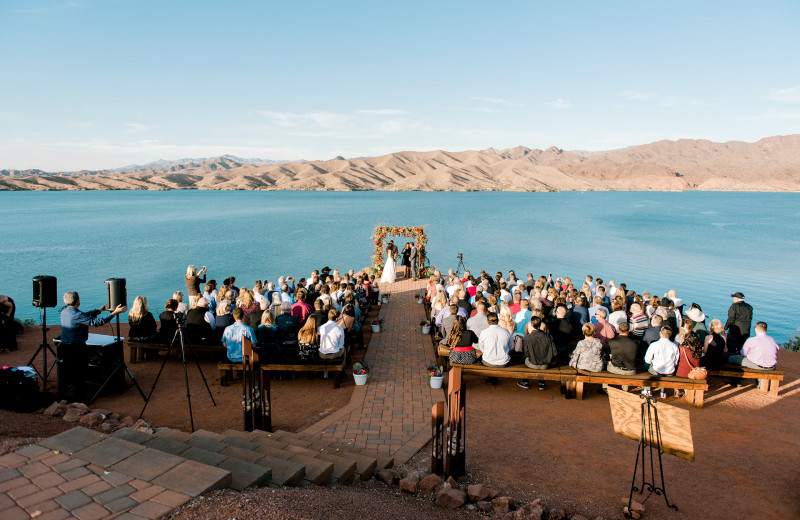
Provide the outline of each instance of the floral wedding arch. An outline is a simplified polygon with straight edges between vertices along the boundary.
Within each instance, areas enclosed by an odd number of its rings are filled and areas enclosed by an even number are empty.
[[[375,248],[372,257],[372,265],[375,273],[380,273],[384,264],[384,256],[386,247],[384,243],[387,237],[402,236],[412,238],[415,242],[418,253],[418,258],[417,263],[419,271],[419,277],[423,277],[427,276],[433,272],[434,268],[428,264],[428,260],[426,252],[427,237],[425,233],[425,226],[408,227],[379,225],[374,229],[372,237]]]

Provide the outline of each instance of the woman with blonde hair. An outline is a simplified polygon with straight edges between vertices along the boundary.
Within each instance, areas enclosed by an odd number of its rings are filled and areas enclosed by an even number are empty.
[[[319,344],[319,335],[316,315],[310,314],[304,325],[297,334],[298,344],[298,349],[297,358],[304,360],[310,360],[318,358]]]
[[[182,291],[177,291],[173,294],[172,298],[178,302],[178,307],[176,311],[177,313],[181,313],[186,314],[190,309],[189,305],[183,301],[184,297]]]
[[[435,316],[437,314],[443,309],[449,305],[447,299],[446,293],[443,289],[439,289],[436,293],[431,305],[431,316]]]
[[[341,281],[341,277],[339,269],[334,269],[333,273],[333,277],[332,281],[336,284],[338,285]]]
[[[257,328],[256,333],[258,341],[258,351],[259,355],[262,359],[273,360],[280,358],[281,351],[277,341],[277,327],[274,318],[270,312],[263,312],[259,325]]]
[[[600,340],[594,337],[595,329],[591,323],[585,323],[582,328],[582,332],[584,335],[584,339],[578,342],[575,349],[571,355],[569,365],[579,370],[583,370],[591,372],[603,372],[604,364],[602,357],[602,344]]]
[[[502,302],[500,307],[499,320],[498,324],[503,328],[509,331],[513,338],[516,330],[516,324],[512,313],[509,306],[506,302]]]
[[[270,314],[275,318],[279,313],[282,303],[282,299],[279,292],[275,291],[272,295],[271,300],[272,298],[271,304],[269,308]]]
[[[227,326],[232,325],[235,321],[231,312],[231,301],[227,299],[223,299],[217,307],[215,319],[215,329],[221,337],[221,335]]]
[[[204,266],[198,271],[195,265],[189,265],[186,272],[185,281],[189,298],[189,303],[193,309],[195,302],[201,295],[200,284],[206,284],[206,267]]]
[[[141,341],[150,341],[157,333],[157,328],[155,319],[149,310],[146,297],[142,296],[137,296],[134,300],[128,315],[128,320],[130,327],[128,335],[130,340]]]
[[[434,275],[430,275],[428,283],[426,287],[427,293],[427,297],[428,301],[432,301],[436,295],[437,289],[437,281]]]
[[[245,315],[244,323],[249,323],[250,315],[254,312],[260,309],[260,306],[255,300],[253,293],[245,288],[242,287],[240,297],[239,295],[238,305],[243,311]]]

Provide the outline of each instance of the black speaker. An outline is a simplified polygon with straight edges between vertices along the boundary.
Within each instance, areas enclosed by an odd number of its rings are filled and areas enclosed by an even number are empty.
[[[47,275],[40,275],[32,278],[33,286],[33,305],[39,307],[57,307],[57,281],[56,277]]]
[[[127,306],[126,279],[122,278],[112,278],[104,281],[106,282],[108,290],[108,305],[111,310],[115,309],[118,305]]]

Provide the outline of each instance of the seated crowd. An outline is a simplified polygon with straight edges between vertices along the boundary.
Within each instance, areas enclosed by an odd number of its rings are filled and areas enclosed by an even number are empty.
[[[578,370],[633,375],[640,369],[655,375],[673,375],[686,378],[694,368],[721,369],[726,362],[756,369],[769,370],[775,368],[778,345],[766,334],[767,324],[759,321],[755,326],[755,337],[749,337],[752,307],[743,303],[744,296],[737,292],[726,323],[714,318],[709,323],[699,304],[685,305],[673,289],[660,298],[647,291],[640,293],[612,280],[606,283],[589,275],[577,288],[569,277],[557,278],[527,274],[527,280],[519,280],[511,270],[505,278],[500,271],[493,276],[483,271],[476,278],[468,270],[461,276],[454,275],[452,268],[445,277],[437,271],[429,278],[426,297],[431,303],[431,317],[442,345],[449,347],[451,362],[462,364],[480,362],[487,366],[500,367],[508,365],[514,357],[531,368],[542,369],[566,363]],[[519,387],[529,388],[528,381],[520,381]],[[539,381],[539,389],[545,389],[545,381]]]
[[[370,303],[377,300],[378,290],[374,275],[355,274],[352,270],[344,274],[326,267],[296,281],[293,277],[280,277],[276,283],[257,280],[252,289],[237,287],[235,277],[226,278],[220,287],[215,280],[205,281],[205,267],[199,273],[194,266],[188,266],[186,278],[189,301],[183,303],[183,294],[178,290],[167,302],[159,317],[159,329],[144,296],[136,296],[128,315],[130,341],[172,344],[180,330],[191,344],[220,345],[225,347],[228,360],[239,363],[242,359],[242,338],[247,337],[262,359],[273,361],[284,359],[312,360],[317,359],[339,359],[345,355],[346,345],[363,346],[362,322],[369,309]]]

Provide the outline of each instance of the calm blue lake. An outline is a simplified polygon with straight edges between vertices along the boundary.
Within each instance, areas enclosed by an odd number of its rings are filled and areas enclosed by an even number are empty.
[[[307,276],[314,268],[360,269],[369,263],[372,250],[371,233],[376,225],[427,225],[430,263],[443,270],[455,266],[460,251],[468,268],[477,273],[481,270],[568,276],[580,281],[588,274],[627,283],[629,288],[661,294],[674,287],[685,302],[698,301],[709,318],[725,319],[732,291],[742,291],[755,309],[755,319],[769,322],[771,332],[781,343],[797,330],[800,320],[795,305],[800,289],[800,194],[689,192],[685,193],[609,192],[510,193],[506,192],[338,192],[91,191],[85,192],[0,192],[0,292],[16,299],[19,318],[39,318],[39,310],[31,305],[31,278],[42,273],[57,276],[59,293],[79,289],[85,309],[102,305],[106,298],[105,278],[126,277],[129,301],[139,293],[148,297],[152,308],[159,309],[175,289],[185,291],[183,277],[187,264],[207,265],[210,277],[219,280],[234,274],[239,285],[251,286],[255,279],[275,280],[281,275]],[[56,323],[56,308],[48,316],[48,323]]]

